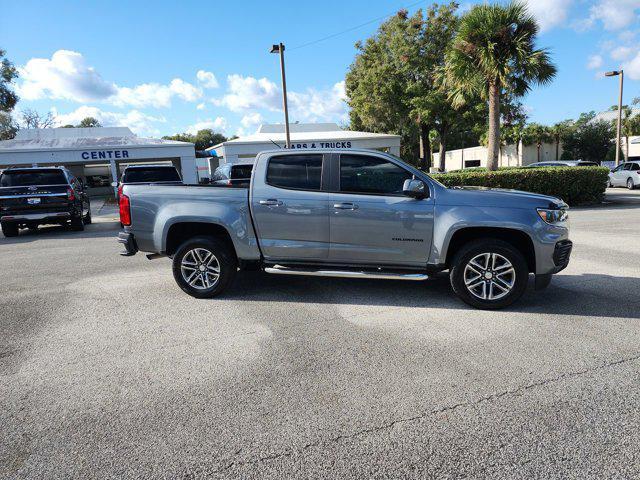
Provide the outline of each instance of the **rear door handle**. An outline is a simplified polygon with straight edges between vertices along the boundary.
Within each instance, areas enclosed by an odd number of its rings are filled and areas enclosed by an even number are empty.
[[[344,202],[346,203],[337,203],[332,206],[336,209],[349,210],[354,210],[358,209],[358,205],[348,202]]]
[[[260,205],[269,206],[279,206],[283,205],[283,202],[276,199],[268,199],[266,200],[260,200],[259,203]]]

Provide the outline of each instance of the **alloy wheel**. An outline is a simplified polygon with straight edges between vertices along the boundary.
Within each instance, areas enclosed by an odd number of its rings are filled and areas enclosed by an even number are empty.
[[[210,251],[204,248],[194,248],[186,253],[183,257],[181,263],[181,273],[184,280],[192,287],[201,290],[212,288],[218,283],[220,276],[220,264],[216,256]]]
[[[505,257],[499,254],[486,252],[475,256],[466,264],[464,271],[464,281],[467,289],[474,296],[482,300],[497,300],[505,296],[511,292],[515,284],[516,276],[515,269],[510,261]]]

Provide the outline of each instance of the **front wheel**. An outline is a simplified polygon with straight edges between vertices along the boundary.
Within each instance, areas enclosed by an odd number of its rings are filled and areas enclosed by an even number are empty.
[[[480,309],[499,309],[510,305],[521,297],[525,292],[528,280],[528,266],[523,254],[509,243],[496,239],[489,238],[477,240],[464,245],[455,256],[450,273],[450,282],[455,293],[466,303]]]
[[[173,275],[180,288],[188,294],[197,298],[212,298],[223,292],[232,281],[237,271],[237,262],[234,254],[227,244],[218,238],[206,237],[196,237],[187,241],[180,246],[173,257]]]

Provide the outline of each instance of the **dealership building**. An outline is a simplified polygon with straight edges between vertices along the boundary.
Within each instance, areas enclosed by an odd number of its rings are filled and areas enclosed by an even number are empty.
[[[295,123],[290,125],[291,148],[296,149],[304,148],[317,149],[349,149],[354,148],[373,149],[388,152],[399,157],[400,151],[400,135],[344,130],[334,123],[313,123],[305,124]],[[223,142],[208,149],[209,153],[214,151],[220,164],[252,163],[259,152],[274,149],[285,148],[286,138],[284,124],[262,124],[255,134],[250,135]],[[212,165],[213,169],[218,165]]]
[[[91,186],[93,177],[109,177],[109,182],[117,181],[124,166],[132,164],[149,163],[158,163],[173,164],[181,173],[184,183],[198,183],[198,178],[194,144],[169,140],[138,137],[127,127],[100,127],[98,128],[68,128],[26,129],[18,131],[15,138],[11,140],[0,141],[0,169],[22,166],[64,166],[70,169],[74,175],[88,180],[87,184]]]

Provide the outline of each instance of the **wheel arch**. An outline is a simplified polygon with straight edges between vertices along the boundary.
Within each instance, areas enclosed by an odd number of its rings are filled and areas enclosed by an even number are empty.
[[[529,272],[536,272],[536,257],[534,245],[532,239],[526,232],[512,228],[496,227],[465,227],[455,231],[450,239],[447,250],[445,263],[448,269],[450,267],[455,255],[463,246],[471,241],[488,238],[498,239],[506,242],[510,244],[521,252],[526,260]]]
[[[230,234],[225,227],[219,224],[199,221],[181,221],[171,224],[168,229],[165,240],[165,254],[170,256],[174,254],[182,243],[194,237],[203,236],[217,238],[223,241],[228,245],[232,252],[236,255],[236,250]]]

